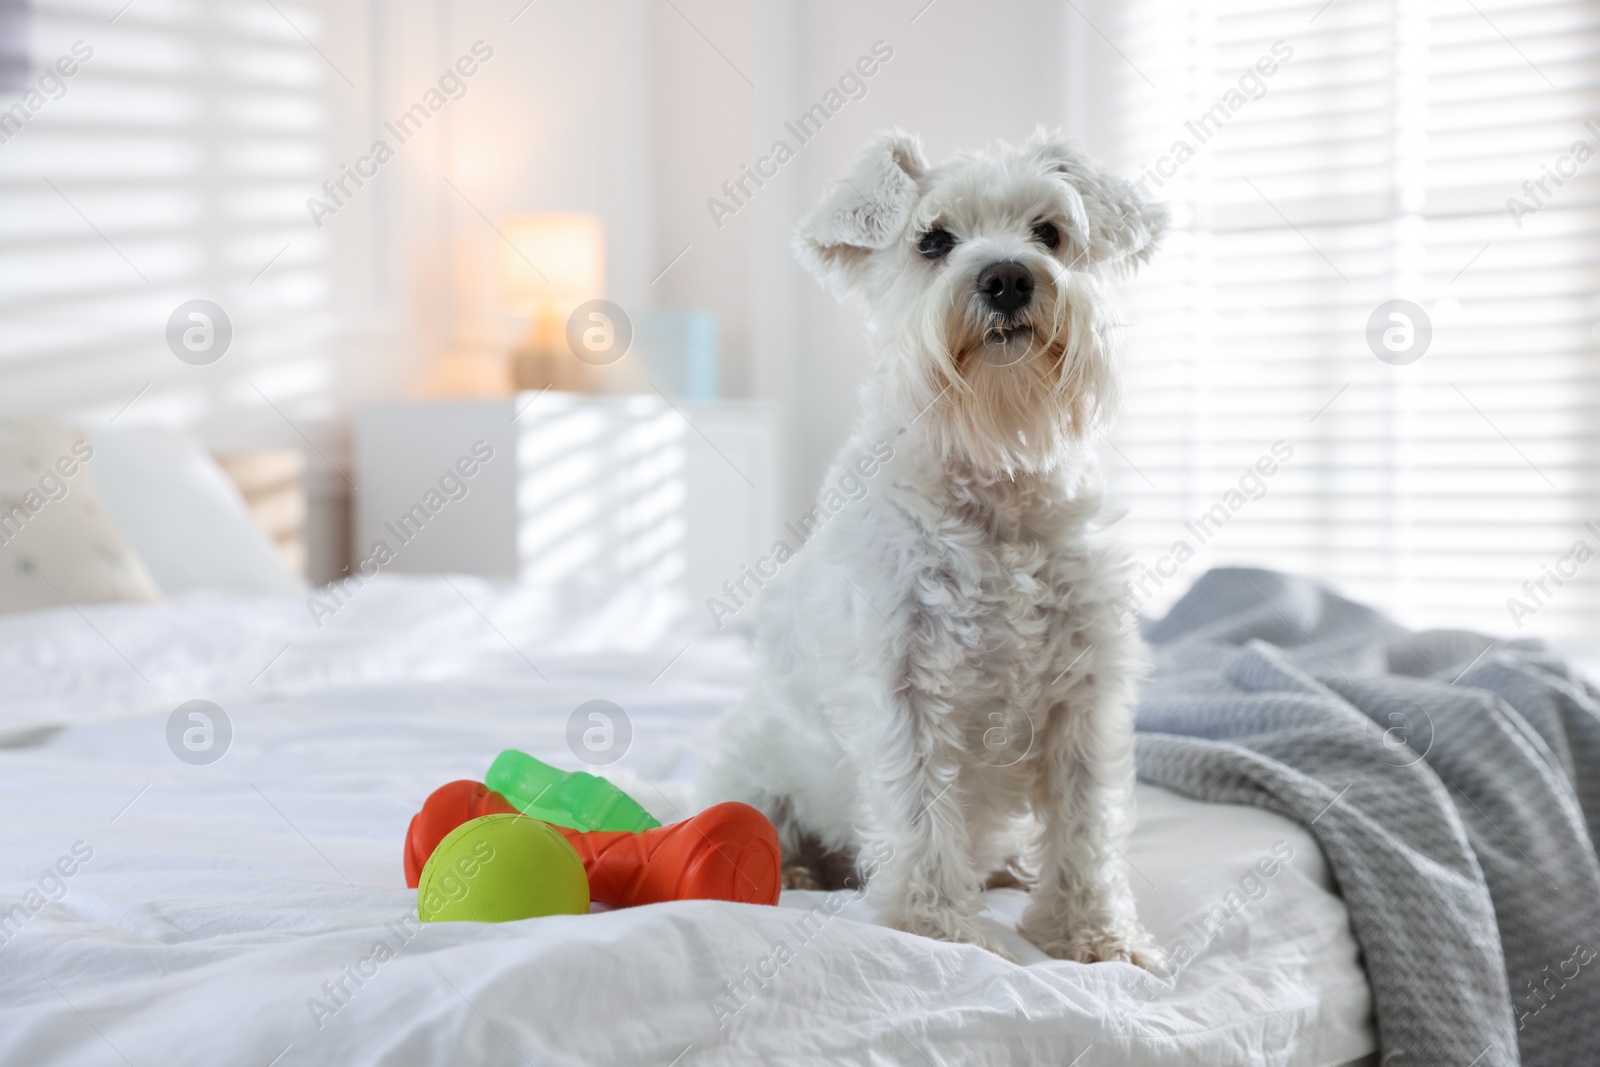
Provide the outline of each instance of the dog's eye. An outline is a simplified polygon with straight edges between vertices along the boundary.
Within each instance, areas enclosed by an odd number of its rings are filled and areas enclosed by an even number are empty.
[[[954,246],[956,242],[955,238],[947,231],[943,229],[933,229],[924,234],[919,241],[918,248],[921,255],[930,260],[937,260],[946,256]]]
[[[1051,250],[1056,249],[1060,242],[1060,236],[1056,227],[1052,222],[1044,221],[1033,227],[1032,233],[1034,238]]]

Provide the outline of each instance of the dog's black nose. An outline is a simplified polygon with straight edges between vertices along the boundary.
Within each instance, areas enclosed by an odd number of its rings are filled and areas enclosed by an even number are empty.
[[[985,300],[992,309],[1005,313],[1012,313],[1028,305],[1031,300],[1034,287],[1034,280],[1029,270],[1022,264],[1012,261],[1002,261],[988,265],[979,275],[976,283]]]

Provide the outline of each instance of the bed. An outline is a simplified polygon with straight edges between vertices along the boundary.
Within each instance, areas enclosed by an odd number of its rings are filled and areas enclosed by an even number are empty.
[[[854,895],[786,891],[777,909],[697,901],[500,924],[417,924],[401,866],[406,822],[432,788],[455,778],[480,778],[498,750],[514,746],[569,768],[568,718],[579,704],[599,697],[625,710],[632,740],[606,772],[666,822],[695,810],[692,785],[716,720],[740,694],[753,660],[744,637],[708,632],[679,598],[643,588],[552,587],[378,575],[314,622],[304,597],[190,595],[164,603],[66,607],[0,617],[0,842],[0,1064],[647,1064],[1190,1064],[1322,1065],[1364,1061],[1377,1050],[1369,989],[1347,911],[1316,843],[1302,826],[1254,806],[1203,803],[1141,784],[1138,827],[1127,849],[1142,915],[1163,946],[1187,943],[1194,957],[1169,981],[1126,965],[1053,962],[1010,933],[1022,963],[885,929]],[[210,741],[222,756],[202,763],[171,737],[175,710],[200,698],[223,710]],[[1026,901],[1020,890],[990,892],[988,918],[1009,931]]]

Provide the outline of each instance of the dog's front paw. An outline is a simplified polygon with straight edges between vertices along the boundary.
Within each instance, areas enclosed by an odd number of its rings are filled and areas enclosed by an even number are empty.
[[[1019,930],[1024,937],[1049,956],[1083,963],[1114,962],[1131,963],[1158,975],[1164,974],[1166,967],[1165,953],[1148,933],[1136,926],[1129,930],[1112,929],[1084,930],[1064,933],[1057,929],[1042,929],[1025,919]]]
[[[991,952],[1009,962],[1018,963],[1016,956],[998,939],[985,930],[980,923],[957,912],[940,910],[907,915],[890,915],[883,920],[892,928],[936,940],[975,945]]]
[[[783,890],[820,890],[824,888],[813,869],[805,864],[790,864],[782,868],[781,875],[781,884]]]

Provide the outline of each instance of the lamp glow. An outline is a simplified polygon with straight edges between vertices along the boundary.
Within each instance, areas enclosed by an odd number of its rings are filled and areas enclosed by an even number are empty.
[[[552,302],[572,305],[601,296],[604,280],[603,230],[599,219],[586,213],[517,213],[503,217],[498,227],[506,240],[500,243],[500,276],[505,303],[520,314],[537,315]]]
[[[593,215],[565,212],[542,212],[505,215],[497,227],[505,240],[500,243],[499,270],[503,302],[512,312],[529,317],[528,334],[512,355],[512,379],[517,389],[557,388],[581,391],[591,385],[587,367],[565,350],[565,319],[580,303],[601,296],[604,283],[604,246],[601,221]]]

